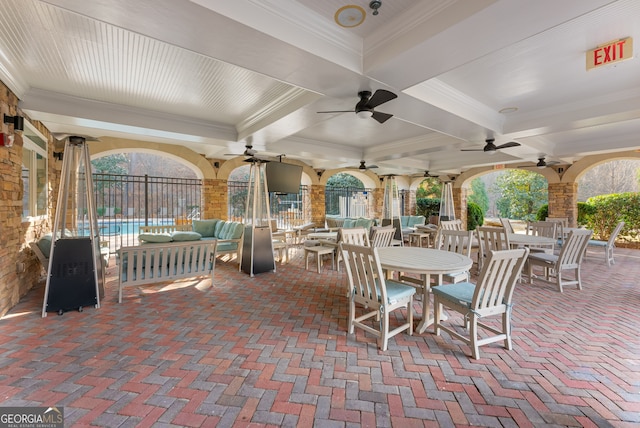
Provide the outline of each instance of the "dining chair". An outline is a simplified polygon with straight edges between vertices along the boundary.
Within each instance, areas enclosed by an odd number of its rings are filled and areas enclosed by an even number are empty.
[[[510,245],[507,230],[503,227],[482,226],[475,229],[477,231],[479,248],[478,251],[478,272],[482,270],[485,259],[487,258],[491,251],[501,251],[510,249]]]
[[[558,223],[558,229],[557,233],[558,237],[558,245],[561,247],[565,237],[565,231],[569,226],[569,221],[568,217],[546,217],[544,221],[552,221]]]
[[[529,255],[528,262],[528,268],[529,282],[533,284],[533,279],[534,275],[533,270],[535,266],[543,267],[545,279],[549,282],[552,272],[559,291],[563,293],[563,286],[576,284],[578,289],[582,289],[580,272],[582,262],[588,242],[592,235],[593,231],[585,229],[586,230],[574,230],[570,231],[568,236],[561,248],[559,255],[543,253],[533,253]],[[574,279],[567,279],[562,272],[567,270],[574,270]]]
[[[449,230],[462,230],[462,220],[458,219],[454,220],[452,220],[440,221],[440,229]]]
[[[513,226],[508,218],[499,218],[500,222],[507,232],[512,234],[515,233]]]
[[[551,238],[555,241],[550,244],[545,244],[529,245],[531,252],[543,252],[553,254],[555,249],[556,241],[558,238],[558,227],[560,223],[552,221],[529,221],[527,223],[526,234],[534,236],[541,236]]]
[[[335,256],[335,262],[336,270],[340,271],[340,262],[342,259],[342,255],[339,249],[339,244],[343,242],[349,244],[353,244],[363,246],[370,246],[369,234],[366,228],[360,227],[356,228],[339,228],[336,241],[332,243],[322,241],[323,245],[332,245],[336,247]]]
[[[387,247],[392,246],[392,242],[394,238],[396,230],[393,226],[382,226],[380,227],[372,227],[370,240],[371,246],[376,247]]]
[[[385,278],[380,262],[376,246],[372,247],[349,244],[343,241],[340,245],[340,251],[345,262],[345,267],[349,284],[349,300],[348,333],[353,335],[355,326],[376,336],[379,348],[383,351],[387,351],[388,339],[406,330],[409,335],[413,335],[413,314],[412,309],[413,297],[416,291],[414,287],[391,280]],[[406,308],[407,317],[406,322],[390,330],[390,314],[393,310]],[[356,304],[366,311],[360,316],[356,316]],[[369,318],[375,318],[375,322],[365,323]]]
[[[436,249],[453,252],[469,257],[471,256],[471,248],[473,241],[473,231],[441,230],[436,240],[440,244]],[[469,280],[470,276],[468,271],[463,271],[443,275],[444,280],[455,283]]]
[[[589,240],[588,243],[589,246],[603,247],[604,249],[605,260],[608,267],[615,263],[613,254],[613,250],[615,246],[615,241],[618,235],[626,223],[624,221],[620,221],[616,226],[612,233],[607,241],[595,240]]]
[[[528,248],[489,252],[476,284],[465,282],[450,284],[444,284],[431,289],[434,296],[434,333],[440,336],[440,330],[446,331],[450,335],[468,344],[474,359],[480,358],[479,346],[503,340],[506,350],[512,350],[511,327],[511,319],[512,299],[515,286],[529,252]],[[464,316],[464,325],[459,327],[451,325],[442,325],[443,306]],[[502,320],[501,328],[480,321],[482,318],[501,314]],[[478,326],[494,335],[478,338]],[[459,329],[468,328],[468,333],[464,335],[459,333]]]

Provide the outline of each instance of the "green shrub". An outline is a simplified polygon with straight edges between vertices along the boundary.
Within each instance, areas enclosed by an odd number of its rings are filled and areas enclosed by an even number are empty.
[[[433,215],[439,215],[440,205],[440,198],[416,198],[416,211],[417,215],[421,215],[425,216],[428,222],[429,217]]]
[[[621,231],[621,235],[629,236],[634,240],[638,239],[640,231],[640,193],[627,192],[618,194],[600,195],[588,199],[586,203],[593,206],[593,213],[586,217],[586,226],[594,231],[594,239],[607,239],[619,221],[624,221],[625,225]]]
[[[588,224],[590,216],[592,216],[596,211],[595,206],[590,204],[587,202],[578,202],[577,206],[578,210],[577,222],[578,226],[584,226]]]
[[[548,216],[548,204],[543,204],[538,210],[536,214],[536,220],[539,221],[545,221]]]
[[[105,207],[98,207],[96,210],[98,216],[102,216],[101,217],[105,215],[106,209]]]
[[[475,230],[477,226],[482,226],[484,222],[484,214],[481,208],[478,204],[469,201],[467,208],[467,230]]]

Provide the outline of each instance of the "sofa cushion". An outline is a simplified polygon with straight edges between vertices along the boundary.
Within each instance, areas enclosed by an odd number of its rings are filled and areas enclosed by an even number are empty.
[[[220,220],[216,223],[214,237],[218,238],[219,239],[223,239],[222,236],[222,231],[225,226],[227,223],[227,222],[223,220]]]
[[[372,219],[362,218],[357,218],[355,222],[355,227],[362,227],[366,229],[370,229],[373,226],[374,222]]]
[[[239,222],[232,222],[232,228],[231,226],[229,233],[229,237],[226,239],[238,239],[242,237],[244,230],[245,226],[243,223]]]
[[[215,230],[217,223],[221,220],[217,219],[212,219],[210,220],[194,220],[192,224],[193,231],[199,233],[203,237],[215,237]]]
[[[50,254],[52,239],[52,235],[53,234],[49,233],[44,235],[37,241],[37,245],[44,256],[48,258]]]
[[[352,219],[344,219],[344,221],[342,227],[345,228],[352,228],[356,227],[356,220]]]
[[[185,231],[176,231],[170,234],[174,242],[193,241],[201,240],[202,239],[202,235],[201,234],[197,232]]]
[[[414,227],[417,225],[424,225],[426,220],[427,219],[423,216],[409,216],[408,222],[407,225],[409,227]]]
[[[167,233],[143,233],[138,236],[138,239],[143,242],[152,243],[162,243],[171,242],[172,238],[171,234]]]
[[[238,249],[238,242],[219,242],[216,247],[216,252],[221,252],[234,251]]]

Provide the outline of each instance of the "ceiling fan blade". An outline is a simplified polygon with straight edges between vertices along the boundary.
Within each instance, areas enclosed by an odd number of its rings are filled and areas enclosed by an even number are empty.
[[[515,147],[519,146],[522,144],[515,142],[509,142],[498,146],[496,146],[496,149],[501,149]]]
[[[353,110],[342,110],[338,111],[319,111],[316,113],[345,113],[349,112],[353,113],[355,111]]]
[[[460,151],[484,151],[484,149],[460,149]]]
[[[366,167],[368,168],[366,169],[373,169],[380,168],[376,165],[371,165]]]
[[[392,117],[393,117],[393,115],[387,113],[373,111],[372,118],[382,124]]]
[[[397,95],[389,91],[383,89],[379,89],[373,94],[367,103],[368,108],[374,108],[382,104],[397,98]]]

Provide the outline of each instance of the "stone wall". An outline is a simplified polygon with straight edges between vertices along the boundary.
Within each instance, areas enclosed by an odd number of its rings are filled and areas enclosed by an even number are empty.
[[[23,222],[22,211],[23,188],[21,176],[23,149],[22,134],[16,134],[13,147],[0,147],[0,174],[2,181],[0,188],[0,261],[0,316],[6,314],[8,310],[18,303],[20,298],[35,286],[44,285],[42,267],[30,248],[28,244],[50,230],[52,217],[33,218]],[[49,141],[48,163],[49,203],[49,215],[54,213],[60,175],[60,162],[53,162],[53,147],[51,134],[38,122],[31,122]],[[8,114],[25,116],[27,122],[29,117],[17,109],[18,98],[0,81],[0,105]],[[13,132],[9,126],[9,133]]]
[[[310,219],[317,226],[321,227],[324,226],[326,214],[325,207],[325,185],[311,185],[310,188],[309,195],[310,201],[303,201],[303,206],[310,211],[304,213],[304,219]]]

